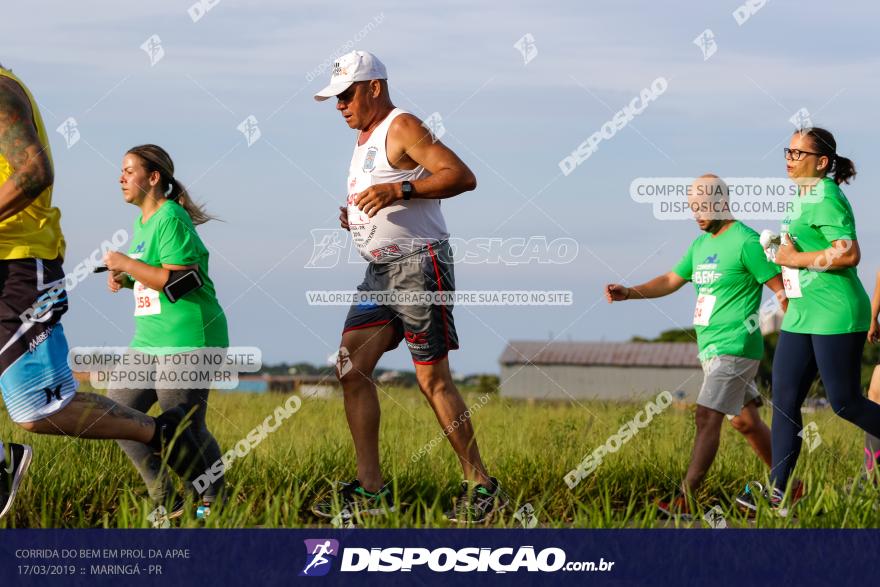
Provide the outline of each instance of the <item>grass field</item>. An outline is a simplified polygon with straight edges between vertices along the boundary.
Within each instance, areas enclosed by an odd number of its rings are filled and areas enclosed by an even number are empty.
[[[687,466],[694,431],[690,409],[670,407],[571,491],[562,477],[644,406],[638,404],[570,403],[529,403],[505,400],[493,395],[472,415],[484,458],[511,498],[511,506],[489,525],[512,528],[521,525],[512,516],[519,506],[530,502],[542,527],[637,528],[671,526],[656,515],[652,500],[673,490]],[[354,475],[354,455],[340,399],[310,399],[249,455],[237,461],[226,476],[235,496],[221,513],[202,522],[189,515],[174,525],[185,527],[299,527],[325,524],[309,514],[309,504],[335,480],[350,480]],[[0,419],[0,439],[28,443],[35,447],[35,460],[12,513],[0,522],[0,527],[150,527],[146,519],[150,509],[141,480],[115,443],[40,436],[24,433],[5,418]],[[845,492],[846,481],[859,473],[863,434],[828,410],[805,415],[805,422],[816,421],[822,442],[813,452],[803,451],[796,475],[806,482],[807,497],[797,506],[795,518],[781,518],[767,509],[750,521],[731,504],[747,480],[764,478],[767,471],[736,432],[725,425],[720,452],[699,497],[704,510],[719,505],[730,527],[880,527],[879,492],[871,487],[851,496]],[[427,404],[416,390],[396,389],[382,396],[383,419],[381,440],[384,472],[407,507],[391,517],[364,521],[365,527],[449,527],[442,515],[460,483],[460,469]],[[223,450],[227,450],[287,399],[281,394],[213,393],[208,422]],[[437,438],[431,451],[414,462],[413,455]],[[480,395],[467,393],[467,404],[481,406]]]

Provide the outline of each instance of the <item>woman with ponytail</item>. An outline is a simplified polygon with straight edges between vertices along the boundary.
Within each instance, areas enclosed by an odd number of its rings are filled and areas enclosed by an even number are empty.
[[[788,176],[795,182],[798,192],[781,227],[782,241],[774,260],[781,266],[788,304],[774,356],[772,375],[772,397],[773,403],[771,488],[765,491],[758,483],[750,483],[737,502],[754,510],[760,495],[784,515],[783,500],[804,439],[809,440],[812,430],[803,427],[801,408],[817,374],[821,377],[829,401],[836,414],[876,437],[880,436],[880,406],[864,397],[861,385],[861,358],[871,320],[871,303],[856,271],[861,256],[852,207],[839,186],[848,182],[856,175],[854,162],[838,153],[836,140],[830,132],[821,128],[806,128],[795,133],[785,151]],[[792,485],[791,504],[799,497],[799,486]]]
[[[209,253],[194,228],[213,218],[192,201],[184,186],[175,178],[173,161],[165,150],[155,145],[141,145],[128,150],[123,160],[120,182],[124,200],[140,208],[140,215],[135,222],[129,253],[108,252],[104,260],[109,271],[108,288],[114,293],[123,288],[133,288],[135,300],[135,334],[130,346],[135,351],[155,360],[156,385],[146,389],[112,388],[108,396],[125,405],[146,413],[157,401],[163,410],[182,404],[191,411],[191,425],[205,454],[204,462],[215,463],[222,456],[217,443],[207,428],[205,420],[209,389],[167,389],[169,381],[185,381],[180,377],[181,365],[195,373],[203,372],[204,364],[198,350],[208,348],[226,348],[228,344],[227,322],[208,274]],[[121,440],[120,445],[135,465],[146,483],[152,500],[158,504],[173,503],[172,515],[183,513],[184,501],[180,500],[157,455],[147,445]],[[164,290],[172,272],[197,270],[203,284],[171,303]],[[207,482],[203,471],[191,471],[188,488],[201,496],[204,506],[218,498],[224,484],[223,476],[212,476]],[[170,365],[177,373],[177,377],[157,376]],[[190,354],[169,361],[168,355]],[[191,382],[181,386],[195,387]]]

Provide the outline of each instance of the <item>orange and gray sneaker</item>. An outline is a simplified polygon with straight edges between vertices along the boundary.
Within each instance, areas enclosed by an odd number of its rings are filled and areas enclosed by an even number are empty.
[[[659,511],[669,518],[685,521],[690,521],[692,518],[692,513],[686,496],[680,491],[676,491],[671,499],[665,500],[658,499],[655,503]]]

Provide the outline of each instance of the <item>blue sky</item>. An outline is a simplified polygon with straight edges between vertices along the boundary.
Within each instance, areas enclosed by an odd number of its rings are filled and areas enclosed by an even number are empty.
[[[687,3],[449,2],[426,8],[413,3],[218,2],[195,23],[188,14],[189,1],[127,4],[88,0],[75,3],[19,3],[5,8],[0,61],[22,76],[36,95],[50,131],[56,166],[55,202],[62,209],[70,269],[119,228],[130,228],[137,210],[123,203],[117,185],[120,158],[128,147],[149,141],[165,146],[175,159],[178,176],[220,221],[199,229],[211,252],[211,273],[228,314],[232,344],[261,347],[266,360],[324,362],[337,346],[345,308],[307,306],[304,291],[353,289],[362,277],[363,265],[342,263],[332,269],[305,269],[312,251],[311,229],[336,227],[336,204],[344,200],[346,175],[354,137],[330,103],[315,103],[310,96],[326,83],[327,73],[309,81],[308,74],[360,34],[356,47],[375,52],[387,65],[394,102],[422,117],[439,111],[447,131],[444,139],[477,173],[479,189],[442,204],[450,231],[457,238],[569,237],[579,241],[578,256],[567,265],[458,265],[455,276],[459,290],[548,289],[574,291],[571,307],[460,307],[454,312],[463,350],[452,354],[453,369],[461,373],[497,371],[497,360],[507,339],[622,340],[688,324],[695,297],[690,289],[659,302],[609,306],[599,299],[607,281],[639,282],[670,269],[698,231],[691,221],[656,221],[649,205],[632,202],[627,191],[634,177],[692,176],[712,171],[723,176],[777,176],[785,173],[781,150],[793,129],[789,119],[802,106],[837,135],[840,152],[856,161],[860,177],[845,190],[855,209],[863,255],[860,273],[870,292],[880,264],[875,152],[876,102],[880,51],[874,30],[880,8],[869,2],[814,3],[770,1],[740,26],[732,16],[740,2]],[[134,330],[129,297],[107,293],[102,278],[92,278],[75,289],[65,327],[72,345],[126,344]],[[571,174],[563,177],[557,163],[658,76],[668,79],[669,90]],[[76,119],[81,140],[70,148],[54,129],[70,116]],[[262,137],[249,148],[237,127],[250,114],[257,118]],[[713,30],[718,51],[706,61],[693,40],[706,28]],[[160,36],[165,56],[152,67],[140,45],[154,34]],[[527,65],[513,44],[530,32],[539,53]],[[381,367],[410,367],[409,355],[402,347],[384,358]],[[778,224],[751,222],[758,229]]]

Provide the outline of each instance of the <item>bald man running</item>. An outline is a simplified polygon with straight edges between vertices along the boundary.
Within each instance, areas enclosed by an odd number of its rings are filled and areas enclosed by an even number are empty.
[[[761,420],[757,407],[761,405],[761,397],[754,382],[763,352],[763,341],[760,330],[754,327],[761,300],[762,284],[766,285],[781,301],[784,308],[787,304],[779,268],[767,260],[757,233],[730,215],[727,184],[715,175],[707,174],[697,179],[689,191],[688,202],[698,226],[705,233],[695,239],[674,269],[643,284],[631,287],[615,284],[606,285],[605,293],[608,302],[662,297],[673,293],[692,280],[698,296],[693,320],[704,371],[704,381],[698,397],[695,421],[697,430],[691,460],[685,478],[671,500],[658,502],[659,511],[669,516],[690,517],[689,497],[693,496],[705,477],[717,453],[722,423],[727,414],[735,429],[743,434],[757,455],[769,466],[771,462],[771,441],[769,428]]]
[[[35,100],[24,84],[10,71],[0,66],[0,386],[6,410],[13,421],[27,431],[41,434],[66,435],[83,438],[132,440],[148,444],[158,452],[172,439],[185,414],[180,407],[155,418],[121,406],[101,395],[77,392],[76,383],[67,361],[68,347],[60,320],[68,307],[67,292],[53,288],[64,280],[62,264],[66,244],[60,228],[60,211],[51,204],[54,173],[47,133]],[[33,451],[28,445],[0,442],[0,518],[9,512],[32,459]],[[207,467],[193,435],[187,429],[176,443],[177,447],[169,456],[171,465],[182,475],[198,474]]]
[[[341,207],[340,224],[349,231],[359,252],[369,263],[359,292],[454,292],[452,254],[439,201],[476,188],[475,175],[450,149],[433,137],[418,118],[394,106],[390,98],[385,67],[373,54],[355,50],[338,59],[329,85],[314,97],[319,101],[336,97],[336,107],[349,127],[359,132],[349,170],[347,207]],[[447,353],[459,347],[450,304],[402,305],[389,302],[353,304],[345,321],[341,345],[349,354],[350,369],[339,369],[346,414],[357,454],[357,478],[312,508],[315,514],[331,518],[342,513],[383,514],[395,508],[380,471],[378,442],[380,407],[372,373],[381,356],[405,340],[411,354],[419,384],[460,461],[465,480],[448,516],[451,521],[483,522],[508,503],[496,479],[489,476],[482,461],[467,408],[452,379]]]

